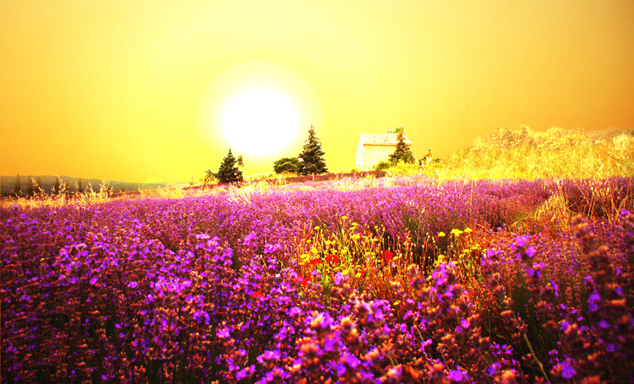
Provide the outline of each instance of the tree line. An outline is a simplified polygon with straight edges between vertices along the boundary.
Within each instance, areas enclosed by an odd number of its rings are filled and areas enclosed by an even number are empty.
[[[322,149],[320,140],[317,138],[314,127],[312,125],[308,131],[308,137],[304,144],[302,152],[296,157],[292,158],[283,158],[274,162],[274,171],[277,173],[290,172],[299,174],[305,176],[327,173],[328,171],[325,160],[323,157],[325,153]],[[227,155],[222,159],[218,172],[215,173],[208,169],[205,173],[202,183],[206,185],[216,181],[223,183],[243,182],[243,172],[238,168],[244,166],[242,156],[235,157],[230,148]]]

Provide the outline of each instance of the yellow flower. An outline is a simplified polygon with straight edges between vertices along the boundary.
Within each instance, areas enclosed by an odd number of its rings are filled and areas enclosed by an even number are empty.
[[[442,232],[438,233],[438,237],[443,237],[447,235],[445,233],[441,231]]]
[[[341,272],[345,275],[348,275],[350,273],[350,269],[349,268],[343,271]]]
[[[361,238],[359,237],[361,236],[357,234],[353,234],[351,238],[356,240],[357,239]]]
[[[319,230],[320,228],[320,226],[315,226],[314,228],[315,230]]]
[[[458,236],[464,232],[458,229],[452,229],[451,234],[456,235],[454,236]]]
[[[355,277],[355,278],[359,279],[357,278],[361,278],[361,273],[360,272],[356,274]]]
[[[345,214],[343,217],[342,215],[342,220],[346,220],[348,218]]]
[[[353,221],[352,226],[358,226],[358,223],[354,222]]]
[[[466,233],[471,233],[472,231],[472,229],[471,228],[467,228],[463,231]]]

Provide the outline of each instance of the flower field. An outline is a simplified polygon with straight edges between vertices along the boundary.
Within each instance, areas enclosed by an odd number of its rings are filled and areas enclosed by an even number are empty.
[[[267,188],[244,193],[236,190],[179,198],[150,198],[49,206],[0,208],[2,383],[508,383],[634,383],[634,204],[634,184],[631,178],[519,181],[437,181],[418,177],[405,177],[346,188],[334,183],[311,188]]]

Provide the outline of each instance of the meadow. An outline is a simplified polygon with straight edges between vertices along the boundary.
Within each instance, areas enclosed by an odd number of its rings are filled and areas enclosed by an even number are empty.
[[[5,204],[0,210],[2,322],[2,382],[109,383],[313,383],[483,382],[620,383],[634,381],[634,321],[632,317],[634,257],[633,179],[628,178],[515,181],[467,180],[444,181],[422,175],[269,186],[262,184],[188,195],[184,192],[114,200],[98,195],[79,200]]]

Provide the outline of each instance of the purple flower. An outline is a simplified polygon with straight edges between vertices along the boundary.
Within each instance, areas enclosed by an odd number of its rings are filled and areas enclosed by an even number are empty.
[[[130,288],[134,288],[133,289],[138,287],[138,283],[135,281],[133,281],[129,283],[128,284],[127,286]]]
[[[557,363],[557,367],[560,367],[562,371],[562,375],[565,379],[569,379],[573,377],[576,373],[576,372],[572,367],[569,362],[565,361],[558,364]]]
[[[342,360],[351,368],[355,368],[360,364],[360,360],[355,356],[347,352],[344,352]]]
[[[458,382],[469,379],[469,377],[465,371],[460,368],[462,367],[458,366],[457,365],[458,370],[450,370],[448,376],[446,377],[452,381]]]
[[[90,280],[90,284],[92,285],[96,284],[97,280],[98,282],[98,277],[94,277]]]
[[[224,330],[219,330],[216,334],[217,337],[222,338],[229,338],[230,336],[230,334],[228,330],[226,329],[222,329]]]
[[[599,309],[598,308],[597,302],[601,300],[600,296],[595,289],[588,299],[589,307],[589,311],[593,312]]]
[[[335,275],[335,277],[334,284],[337,285],[341,284],[341,282],[347,280],[347,276],[343,275],[343,273],[339,272],[338,271]]]
[[[461,318],[461,325],[464,329],[468,329],[470,325],[469,321],[463,318]]]
[[[264,359],[269,360],[275,359],[276,360],[280,359],[281,355],[279,351],[280,350],[272,350],[274,351],[265,350],[263,357]]]
[[[253,240],[257,239],[257,234],[254,232],[253,232],[244,237],[243,245],[248,246],[252,245],[252,240]]]

